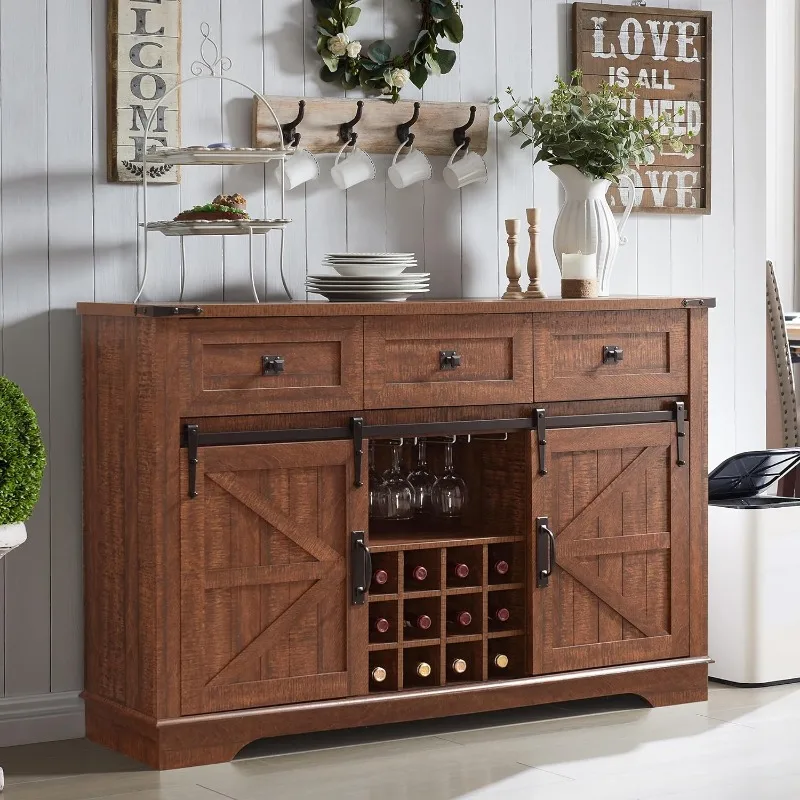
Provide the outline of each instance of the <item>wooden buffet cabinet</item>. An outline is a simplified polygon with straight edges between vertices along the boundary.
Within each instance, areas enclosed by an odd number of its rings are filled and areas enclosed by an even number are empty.
[[[224,761],[258,738],[435,717],[625,693],[639,694],[654,706],[707,698],[706,572],[707,310],[714,301],[676,298],[611,298],[591,301],[438,301],[398,304],[296,304],[169,306],[82,304],[84,377],[86,720],[88,737],[160,769]],[[459,521],[369,522],[368,444],[425,437],[434,472],[441,470],[442,441],[455,439],[455,465],[470,489],[470,503]],[[424,632],[403,622],[422,613],[433,622]],[[411,581],[407,570],[421,564],[428,572],[423,582]],[[451,625],[453,614],[466,609],[472,620],[467,626]],[[379,634],[371,620],[377,616],[389,621],[389,632]],[[491,616],[499,605],[511,612],[505,623]],[[469,566],[467,578],[454,575],[453,561]],[[376,570],[385,570],[386,583],[370,581]],[[385,460],[389,449],[378,445],[376,460]],[[417,674],[420,662],[432,667],[428,676]],[[455,659],[463,660],[467,671],[453,672]]]

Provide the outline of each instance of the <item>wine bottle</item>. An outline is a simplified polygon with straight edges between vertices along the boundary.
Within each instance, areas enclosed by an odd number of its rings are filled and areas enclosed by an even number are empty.
[[[427,568],[421,565],[417,565],[411,566],[407,569],[407,577],[409,581],[417,582],[420,583],[425,581],[428,576],[428,572]]]
[[[506,576],[510,570],[510,566],[508,562],[504,560],[497,560],[493,565],[492,569],[493,573],[497,576]]]
[[[462,627],[468,627],[471,625],[473,617],[469,611],[463,610],[453,612],[448,615],[448,623]]]
[[[429,630],[432,626],[432,621],[431,617],[425,614],[416,615],[414,614],[406,614],[404,621],[404,627],[425,631]]]
[[[494,666],[499,669],[506,669],[509,664],[509,659],[507,655],[503,654],[498,654],[494,656],[493,662]]]
[[[459,562],[448,563],[448,567],[451,577],[460,580],[464,580],[469,577],[470,569],[467,563]]]
[[[387,584],[389,579],[389,575],[387,571],[383,569],[378,569],[374,571],[371,582],[379,586],[383,586]]]
[[[511,615],[509,609],[502,606],[498,606],[490,611],[490,620],[497,623],[503,624],[508,622]]]
[[[389,631],[391,626],[389,620],[383,617],[377,617],[372,620],[372,626],[374,631],[379,634],[385,634]]]
[[[429,677],[432,673],[431,665],[424,661],[418,663],[415,668],[415,672],[418,677],[425,678]]]
[[[467,670],[467,663],[464,659],[456,658],[451,662],[450,667],[453,673],[459,675],[463,675]]]
[[[381,683],[385,681],[387,677],[387,672],[385,668],[379,666],[372,669],[371,673],[371,677],[373,681],[377,683]]]

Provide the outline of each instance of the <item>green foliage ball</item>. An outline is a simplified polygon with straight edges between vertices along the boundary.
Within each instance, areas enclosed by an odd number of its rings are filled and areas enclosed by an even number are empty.
[[[35,411],[19,387],[5,377],[0,377],[0,524],[12,524],[26,521],[31,515],[39,497],[46,460],[46,454]]]

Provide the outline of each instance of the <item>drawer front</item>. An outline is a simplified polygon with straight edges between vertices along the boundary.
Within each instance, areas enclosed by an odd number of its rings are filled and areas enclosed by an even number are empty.
[[[192,416],[252,414],[360,409],[363,405],[363,318],[350,318],[318,320],[289,318],[278,320],[212,320],[187,322],[181,336],[181,362],[183,373],[181,382],[182,414]]]
[[[535,402],[643,397],[682,394],[688,392],[688,315],[682,310],[662,311],[567,313],[560,315],[533,315],[534,334]]]
[[[531,320],[529,315],[491,315],[491,317],[390,317],[365,319],[365,408],[420,407],[447,405],[475,405],[531,402],[533,392]]]

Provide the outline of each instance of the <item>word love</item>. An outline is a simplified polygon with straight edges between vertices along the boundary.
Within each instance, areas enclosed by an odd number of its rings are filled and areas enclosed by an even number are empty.
[[[646,35],[652,39],[653,53],[650,57],[657,61],[668,61],[667,52],[671,37],[676,40],[678,54],[674,61],[689,63],[700,61],[700,56],[693,39],[699,34],[699,26],[697,22],[687,21],[668,21],[646,20],[647,35],[641,22],[634,17],[629,17],[621,23],[617,38],[620,55],[632,61],[641,57],[644,52]],[[605,17],[591,17],[594,24],[594,50],[592,54],[594,58],[609,59],[617,58],[617,46],[612,42],[606,43]]]

